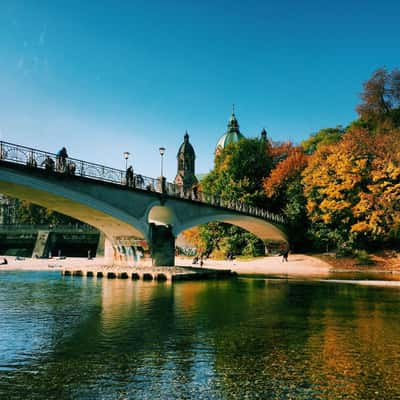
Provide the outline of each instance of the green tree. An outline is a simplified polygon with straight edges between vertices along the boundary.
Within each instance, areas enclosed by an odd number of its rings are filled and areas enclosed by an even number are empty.
[[[323,145],[332,144],[340,141],[345,130],[340,125],[335,128],[328,128],[322,129],[316,133],[311,135],[310,137],[302,142],[301,145],[303,149],[306,154],[311,154],[315,152],[319,145]]]
[[[84,223],[66,215],[56,212],[32,203],[25,201],[18,201],[15,206],[15,218],[17,224],[42,225],[42,224],[61,225],[77,224],[84,225]]]
[[[263,190],[262,183],[265,178],[270,173],[272,166],[271,146],[269,142],[259,139],[242,139],[238,142],[230,144],[223,149],[215,158],[215,168],[201,181],[201,191],[229,200],[235,200],[262,207],[267,207],[267,199]],[[200,239],[207,251],[215,256],[220,257],[231,251],[235,254],[259,255],[264,253],[264,243],[252,234],[238,227],[216,222],[205,225],[200,227]]]
[[[263,191],[262,184],[264,178],[269,175],[272,167],[271,146],[269,142],[258,139],[242,139],[238,142],[229,144],[215,158],[215,164],[214,169],[201,181],[201,190],[228,200],[239,200],[248,204],[260,206],[265,206],[266,198]]]

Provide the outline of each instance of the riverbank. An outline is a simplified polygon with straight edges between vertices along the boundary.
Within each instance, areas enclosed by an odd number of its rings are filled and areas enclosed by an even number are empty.
[[[282,256],[275,256],[263,257],[246,260],[235,259],[231,261],[221,260],[214,260],[206,259],[203,266],[207,268],[224,269],[230,269],[239,274],[262,274],[284,276],[289,275],[299,277],[303,276],[308,277],[313,276],[320,277],[329,275],[332,266],[325,261],[317,258],[302,254],[290,254],[287,262],[282,262]],[[176,264],[182,265],[191,261],[186,258],[181,258],[177,257]]]
[[[332,272],[385,272],[400,273],[400,253],[393,251],[382,251],[378,253],[369,255],[370,265],[360,264],[360,261],[354,257],[346,257],[336,258],[334,254],[321,254],[315,255],[318,259],[329,264],[332,268]]]
[[[317,258],[299,254],[294,254],[289,256],[289,262],[282,262],[282,257],[278,256],[263,257],[247,260],[234,260],[230,261],[220,260],[205,260],[203,268],[223,270],[229,269],[239,274],[268,274],[306,276],[327,275],[332,267],[326,262]],[[0,261],[5,257],[9,263],[5,265],[0,265],[0,270],[41,270],[62,269],[66,268],[70,269],[95,270],[103,269],[119,271],[127,268],[116,266],[111,267],[105,265],[104,258],[101,257],[90,260],[86,258],[46,259],[38,259],[26,258],[18,261],[15,257],[0,256]],[[176,267],[191,267],[191,258],[183,257],[176,257]],[[143,268],[148,268],[151,266],[147,265]]]
[[[223,270],[229,269],[239,274],[260,274],[302,277],[321,277],[326,276],[333,272],[387,272],[400,273],[400,257],[398,253],[390,253],[372,257],[375,263],[371,266],[357,265],[357,260],[350,258],[337,258],[327,255],[319,255],[289,254],[289,262],[282,262],[282,257],[278,256],[263,257],[246,260],[236,259],[231,261],[221,260],[212,260],[208,259],[204,261],[204,268]],[[120,272],[128,267],[107,266],[103,257],[90,260],[86,258],[46,259],[38,259],[26,258],[22,260],[7,256],[0,256],[0,263],[4,257],[9,261],[7,265],[0,265],[0,270],[61,270],[65,269],[98,270],[104,269],[111,271]],[[176,268],[183,267],[191,267],[192,258],[184,257],[176,257]],[[151,268],[150,264],[148,263],[141,268],[147,269]]]

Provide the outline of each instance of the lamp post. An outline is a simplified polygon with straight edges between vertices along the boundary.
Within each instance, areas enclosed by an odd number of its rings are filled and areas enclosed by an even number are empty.
[[[127,170],[128,160],[130,153],[126,151],[126,152],[123,153],[123,154],[125,161],[125,170]]]
[[[164,147],[160,147],[159,150],[159,151],[161,158],[161,175],[160,179],[161,185],[161,193],[165,193],[165,178],[163,176],[163,158],[166,149]]]
[[[164,147],[160,147],[159,150],[161,158],[161,177],[163,177],[163,157],[165,153],[165,149],[166,150]]]

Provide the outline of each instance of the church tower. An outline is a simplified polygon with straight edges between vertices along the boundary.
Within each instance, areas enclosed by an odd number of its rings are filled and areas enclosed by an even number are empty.
[[[267,133],[264,127],[261,132],[261,141],[267,141]]]
[[[184,192],[190,191],[195,184],[199,183],[195,175],[195,154],[194,150],[192,146],[189,142],[189,136],[186,130],[184,137],[184,141],[180,147],[178,151],[177,158],[177,174],[175,178],[174,183],[182,187]]]

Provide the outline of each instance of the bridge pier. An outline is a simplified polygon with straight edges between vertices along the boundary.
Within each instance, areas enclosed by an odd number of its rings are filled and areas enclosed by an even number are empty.
[[[172,232],[172,227],[169,225],[166,226],[162,225],[156,225],[152,223],[150,225],[150,238],[149,245],[151,253],[154,266],[175,266],[175,238]]]

